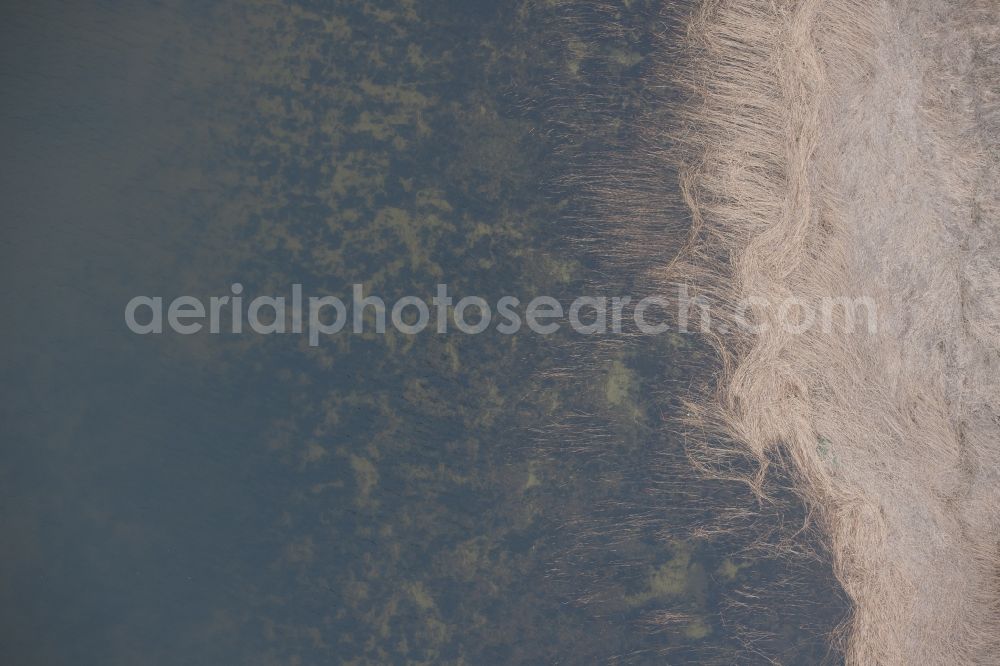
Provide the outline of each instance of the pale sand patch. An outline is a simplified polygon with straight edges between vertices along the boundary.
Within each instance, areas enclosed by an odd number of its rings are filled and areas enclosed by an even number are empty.
[[[777,459],[788,465],[828,539],[837,576],[853,602],[853,614],[844,630],[844,649],[851,664],[1000,664],[1000,143],[1000,5],[994,0],[709,0],[698,9],[689,26],[689,64],[679,75],[693,96],[685,105],[681,132],[663,130],[663,163],[676,163],[680,143],[684,192],[697,224],[682,259],[652,273],[663,284],[693,280],[716,302],[734,303],[751,296],[759,305],[750,311],[759,322],[773,319],[782,299],[851,295],[872,297],[878,307],[879,331],[790,333],[774,320],[767,333],[717,339],[724,369],[713,397],[696,406],[700,427],[716,427],[760,464],[750,482],[761,487],[768,465]],[[700,452],[708,469],[716,469],[727,453],[717,447]]]

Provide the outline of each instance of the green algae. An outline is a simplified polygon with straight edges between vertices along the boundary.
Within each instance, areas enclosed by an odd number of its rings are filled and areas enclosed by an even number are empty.
[[[719,623],[712,585],[740,583],[743,565],[716,561],[687,542],[638,539],[620,547],[636,557],[632,576],[601,582],[602,601],[624,619],[612,625],[580,608],[571,559],[574,521],[620,495],[641,472],[643,445],[660,446],[654,390],[677,372],[624,351],[593,367],[587,381],[550,381],[557,343],[535,336],[375,335],[369,311],[364,334],[334,336],[312,349],[295,340],[249,340],[233,356],[238,364],[250,359],[276,388],[273,424],[257,445],[270,481],[272,514],[259,544],[264,573],[243,586],[252,612],[231,612],[234,624],[257,653],[248,663],[589,663],[630,650],[657,652],[661,637],[634,629],[639,619],[662,608],[680,608],[684,617],[668,639],[683,646],[713,640]],[[247,31],[249,65],[239,90],[249,112],[228,135],[232,147],[238,267],[232,276],[266,293],[299,281],[313,293],[348,297],[353,282],[389,300],[408,294],[430,297],[437,283],[447,282],[454,291],[481,296],[563,294],[581,285],[588,271],[556,238],[567,204],[539,188],[558,168],[539,129],[547,121],[511,102],[513,80],[522,91],[543,88],[554,71],[578,82],[600,52],[621,70],[640,65],[643,56],[631,48],[602,49],[576,38],[554,51],[537,2],[516,2],[511,9],[440,3],[345,1],[326,8],[277,0],[233,7],[233,22]],[[606,455],[620,456],[618,467],[587,468],[536,446],[533,436],[568,413],[596,414],[610,423]],[[667,335],[653,343],[660,359],[690,351],[684,336]],[[558,442],[574,447],[574,430]]]

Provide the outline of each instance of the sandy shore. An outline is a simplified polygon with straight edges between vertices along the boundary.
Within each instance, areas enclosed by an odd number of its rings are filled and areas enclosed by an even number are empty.
[[[717,304],[751,302],[750,319],[769,325],[766,332],[725,335],[716,340],[724,369],[711,396],[696,403],[696,426],[716,429],[757,464],[746,480],[761,487],[771,465],[787,465],[829,544],[835,571],[854,607],[840,645],[850,664],[1000,664],[1000,140],[1000,5],[994,0],[799,0],[716,0],[703,3],[689,23],[685,67],[664,66],[664,81],[680,82],[689,95],[675,128],[645,137],[645,159],[677,164],[694,225],[690,246],[679,261],[652,271],[653,282],[692,281]],[[807,302],[844,294],[872,299],[879,313],[877,331],[862,330],[842,316],[831,329],[793,332],[777,318],[781,303],[792,297]],[[715,447],[703,451],[710,470],[728,453]]]

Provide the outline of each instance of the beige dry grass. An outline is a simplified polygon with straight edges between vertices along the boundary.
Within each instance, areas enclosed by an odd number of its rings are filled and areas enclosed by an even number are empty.
[[[650,272],[652,284],[693,283],[714,302],[733,305],[751,297],[754,321],[770,323],[768,333],[723,336],[715,341],[724,367],[712,395],[693,404],[697,429],[719,431],[734,447],[702,446],[692,454],[711,473],[733,473],[726,456],[750,456],[758,466],[745,480],[761,489],[774,461],[788,466],[827,539],[836,573],[854,608],[842,636],[850,664],[1000,664],[1000,141],[1000,5],[994,0],[706,0],[690,19],[684,68],[664,64],[663,81],[679,79],[689,93],[678,123],[646,130],[644,163],[680,164],[682,191],[695,220],[690,243],[679,259]],[[868,296],[878,305],[879,331],[872,335],[845,327],[794,335],[775,321],[780,303],[790,296],[808,301],[839,295]],[[645,254],[656,243],[633,231]]]

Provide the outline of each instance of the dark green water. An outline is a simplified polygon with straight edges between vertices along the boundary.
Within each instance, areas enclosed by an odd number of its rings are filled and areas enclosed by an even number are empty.
[[[641,29],[623,30],[618,42],[592,43],[561,24],[554,3],[454,1],[334,2],[5,2],[0,41],[4,311],[2,369],[3,449],[0,455],[0,663],[34,665],[427,663],[504,664],[662,663],[668,649],[670,663],[756,661],[720,619],[721,598],[753,578],[781,577],[776,564],[740,560],[738,542],[685,539],[667,525],[697,522],[672,492],[648,493],[681,449],[660,428],[676,389],[704,365],[692,342],[675,335],[599,353],[558,335],[337,335],[310,349],[299,336],[135,336],[123,324],[124,305],[134,295],[223,295],[236,280],[251,294],[285,294],[296,281],[310,293],[346,296],[356,282],[391,301],[408,293],[428,298],[441,281],[461,296],[576,294],[593,275],[591,262],[564,240],[574,192],[552,185],[574,171],[564,156],[585,111],[557,99],[587,85],[588,59],[600,53],[621,109],[628,114],[649,51]],[[777,650],[807,664],[823,651],[787,613],[761,620],[779,636]],[[624,3],[622,26],[642,26],[644,3]],[[721,488],[700,491],[722,503],[746,497]],[[649,620],[667,608],[680,615],[666,625]]]

